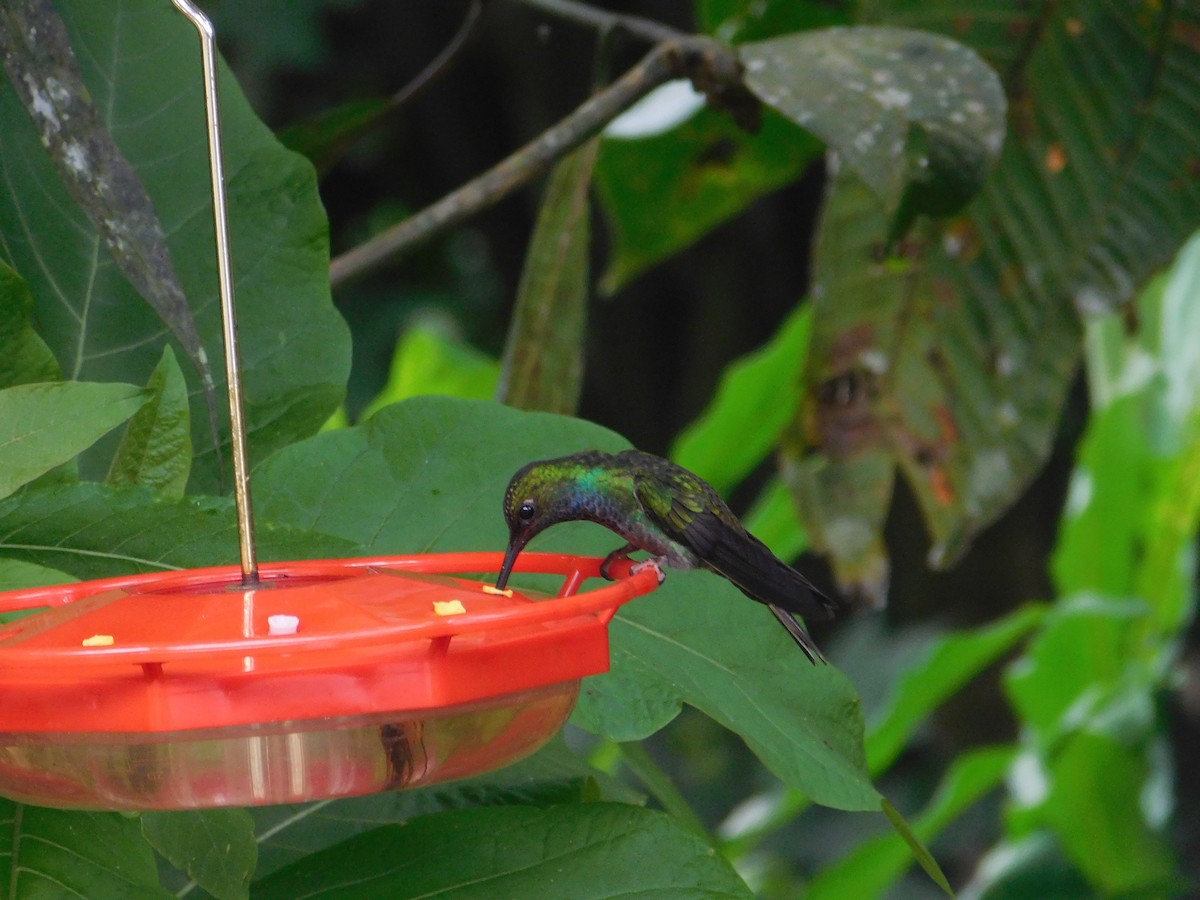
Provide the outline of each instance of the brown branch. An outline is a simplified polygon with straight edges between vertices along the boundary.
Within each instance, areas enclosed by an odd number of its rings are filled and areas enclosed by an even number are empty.
[[[742,66],[734,50],[705,36],[682,36],[663,41],[612,85],[596,94],[568,116],[497,165],[425,209],[333,260],[330,269],[331,285],[336,288],[493,205],[508,194],[547,171],[551,164],[603,129],[614,118],[654,88],[674,78],[687,77],[708,97],[710,105],[727,110],[741,126],[754,131],[760,114],[759,104],[742,82]],[[533,0],[544,5],[548,0]]]

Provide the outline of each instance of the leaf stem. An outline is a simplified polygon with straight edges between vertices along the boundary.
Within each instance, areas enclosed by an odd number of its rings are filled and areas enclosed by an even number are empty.
[[[715,844],[705,825],[670,778],[646,751],[642,742],[618,742],[625,765],[667,812],[677,819],[681,824],[711,844]]]
[[[459,28],[449,42],[438,54],[416,77],[394,94],[389,101],[390,109],[394,111],[412,100],[442,78],[451,69],[452,64],[476,35],[478,26],[482,19],[483,0],[472,0],[467,12]]]
[[[664,24],[645,17],[602,10],[576,0],[516,0],[523,5],[574,23],[594,28],[602,33],[615,30],[622,30],[633,36],[655,43],[686,38],[684,33]]]

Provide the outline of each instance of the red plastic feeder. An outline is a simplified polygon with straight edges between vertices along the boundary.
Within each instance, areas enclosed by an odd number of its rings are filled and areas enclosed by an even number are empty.
[[[607,625],[620,605],[658,586],[653,571],[630,575],[595,591],[576,593],[583,580],[598,576],[600,559],[535,553],[521,555],[517,571],[559,574],[565,579],[556,598],[527,591],[502,595],[483,583],[449,574],[497,571],[501,553],[468,553],[263,564],[259,586],[244,588],[237,567],[157,573],[0,594],[0,613],[45,608],[36,614],[0,625],[0,795],[37,805],[101,809],[168,809],[298,802],[419,786],[488,772],[528,756],[558,731],[573,707],[582,677],[609,669]]]

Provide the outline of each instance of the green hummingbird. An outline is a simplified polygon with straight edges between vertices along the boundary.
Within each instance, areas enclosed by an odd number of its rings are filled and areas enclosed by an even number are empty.
[[[634,572],[651,565],[663,581],[662,565],[683,569],[704,567],[725,577],[750,598],[767,605],[812,662],[826,661],[795,615],[822,621],[833,616],[841,606],[817,590],[805,577],[781,560],[743,526],[713,487],[695,474],[663,458],[632,449],[615,454],[590,450],[567,456],[529,463],[514,474],[505,493],[504,512],[511,535],[496,587],[504,590],[517,556],[535,535],[562,521],[589,520],[609,528],[628,543],[606,556],[600,572],[608,578],[611,564],[637,550],[649,551],[653,557],[634,566]]]

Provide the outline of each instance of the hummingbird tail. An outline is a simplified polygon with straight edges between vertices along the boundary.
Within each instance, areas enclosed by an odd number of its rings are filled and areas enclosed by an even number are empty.
[[[842,610],[842,604],[822,593],[801,574],[774,555],[769,548],[753,535],[744,531],[739,535],[722,535],[721,539],[715,540],[702,556],[706,565],[729,580],[750,598],[770,605],[774,605],[810,620],[826,621]]]
[[[819,662],[827,663],[826,659],[820,651],[813,640],[793,614],[773,604],[767,604],[779,621],[783,625],[811,662],[815,665]]]

